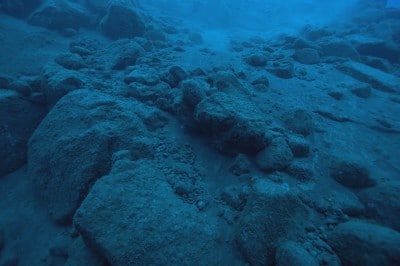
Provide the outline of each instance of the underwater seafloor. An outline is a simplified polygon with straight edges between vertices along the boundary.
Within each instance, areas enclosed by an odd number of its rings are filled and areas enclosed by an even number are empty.
[[[168,9],[169,1],[115,1],[30,0],[4,1],[0,2],[0,175],[0,266],[25,265],[279,265],[400,265],[400,9],[379,0],[361,1],[345,17],[320,26],[307,23],[287,33],[275,9],[261,22],[272,27],[244,32],[239,24],[226,31],[223,21],[236,21],[235,15],[216,17],[212,15],[201,25],[177,16],[179,5]],[[204,4],[193,8],[203,11],[197,18],[214,12]]]

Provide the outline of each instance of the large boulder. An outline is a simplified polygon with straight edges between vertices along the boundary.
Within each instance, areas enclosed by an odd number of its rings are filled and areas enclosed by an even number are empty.
[[[50,29],[57,30],[61,30],[69,28],[77,29],[81,27],[90,26],[90,18],[89,13],[83,6],[76,2],[69,1],[63,0],[47,0],[32,14],[28,20],[30,24]]]
[[[281,241],[293,240],[297,238],[299,233],[301,234],[303,226],[302,221],[306,221],[308,213],[306,209],[296,195],[291,192],[288,184],[275,184],[270,181],[261,179],[255,181],[249,194],[250,195],[245,208],[239,220],[236,235],[236,239],[239,249],[249,263],[256,266],[260,265],[272,265],[277,247],[279,246]]]
[[[223,92],[216,92],[200,101],[195,108],[194,118],[202,132],[215,138],[217,146],[224,152],[231,153],[239,152],[249,154],[255,154],[266,146],[269,141],[267,134],[267,126],[261,111],[249,100],[245,97],[233,96]]]
[[[7,0],[0,0],[0,10],[9,15],[19,17],[24,17],[28,15],[33,11],[40,5],[42,1],[40,0],[11,0],[13,1]]]
[[[285,113],[282,117],[283,124],[284,124],[286,128],[294,133],[305,136],[305,137],[313,133],[314,129],[314,125],[312,113],[305,109],[295,109]]]
[[[108,8],[107,13],[103,18],[100,24],[100,28],[104,35],[112,39],[132,38],[143,35],[145,31],[145,25],[143,21],[139,15],[135,10],[133,6],[122,4],[124,3],[116,2],[112,2]]]
[[[329,233],[327,239],[328,243],[338,255],[343,265],[361,265],[400,265],[400,233],[394,230],[384,227],[362,221],[354,220],[338,225],[333,231]]]
[[[39,123],[46,113],[46,108],[32,103],[14,91],[8,90],[0,90],[0,172],[0,176],[7,174],[17,169],[27,162],[27,144],[28,140]]]
[[[29,142],[28,157],[28,170],[33,177],[36,190],[46,204],[51,215],[58,223],[69,223],[75,211],[96,179],[108,173],[110,167],[112,150],[122,147],[135,149],[132,138],[142,136],[147,132],[141,117],[148,117],[149,110],[138,102],[132,101],[118,100],[106,94],[87,90],[76,90],[66,95],[57,103],[35,131]]]
[[[186,203],[177,196],[160,169],[152,160],[145,160],[131,161],[128,156],[117,159],[110,174],[99,179],[95,184],[74,217],[74,224],[87,243],[104,256],[111,265],[121,266],[130,265],[223,265],[225,257],[220,256],[221,225],[219,220],[206,212],[200,212],[195,205]]]

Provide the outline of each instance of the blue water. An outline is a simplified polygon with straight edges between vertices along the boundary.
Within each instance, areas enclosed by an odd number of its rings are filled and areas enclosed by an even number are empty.
[[[311,0],[171,0],[0,0],[0,266],[19,265],[83,265],[239,265],[400,265],[400,1],[370,0],[315,1]]]

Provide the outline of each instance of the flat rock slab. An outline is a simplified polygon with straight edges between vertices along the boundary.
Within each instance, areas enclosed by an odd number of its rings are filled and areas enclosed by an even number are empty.
[[[217,241],[221,232],[221,228],[216,218],[198,210],[195,205],[185,203],[175,195],[165,177],[151,160],[130,161],[125,159],[116,162],[110,175],[103,177],[97,181],[75,215],[74,222],[77,228],[87,242],[107,258],[109,263],[116,266],[137,265],[222,265],[223,263]]]
[[[345,73],[362,82],[368,83],[374,88],[386,92],[400,92],[400,79],[390,74],[384,72],[378,69],[356,62],[347,62],[337,67],[338,69]]]

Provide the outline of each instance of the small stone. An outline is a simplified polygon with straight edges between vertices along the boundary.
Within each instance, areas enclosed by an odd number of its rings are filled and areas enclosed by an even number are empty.
[[[344,95],[342,91],[338,91],[337,90],[333,91],[329,91],[328,94],[330,96],[336,100],[342,100],[344,97]]]
[[[206,207],[206,202],[202,200],[198,200],[200,201],[197,201],[196,205],[199,210],[201,211],[205,209]]]
[[[186,80],[182,82],[182,95],[183,101],[192,107],[194,107],[202,100],[206,97],[206,93],[207,89],[210,86],[204,80],[198,79],[189,79],[191,80]]]
[[[313,131],[314,127],[313,123],[312,116],[307,110],[301,109],[295,109],[295,110],[285,113],[283,117],[283,121],[286,127],[293,132],[301,135],[306,136],[310,135]]]
[[[317,50],[316,49],[308,48],[305,48],[297,50],[294,56],[295,60],[303,64],[316,64],[320,62],[320,56]]]
[[[310,153],[310,145],[308,141],[304,138],[299,136],[290,136],[288,140],[289,146],[293,154],[296,158],[303,157],[307,157]]]
[[[330,176],[334,179],[339,183],[347,187],[355,189],[358,188],[364,188],[374,186],[377,182],[371,178],[369,171],[362,163],[349,159],[337,159],[332,162],[330,169]]]
[[[273,69],[271,70],[273,74],[280,78],[289,79],[293,77],[294,75],[294,67],[293,62],[292,62],[288,60],[278,60],[280,61],[275,61],[273,64]]]
[[[74,70],[78,70],[85,67],[85,64],[83,60],[79,55],[70,53],[68,54],[63,54],[56,57],[55,60],[57,63],[67,69]]]
[[[230,172],[235,175],[238,176],[244,175],[250,173],[251,169],[251,163],[249,159],[244,155],[242,154],[238,154],[235,159],[231,166],[229,168]]]
[[[286,141],[283,137],[278,137],[272,140],[271,144],[257,154],[256,159],[257,164],[262,170],[267,171],[282,170],[289,166],[293,159],[293,155]]]
[[[310,164],[298,161],[295,161],[288,166],[287,170],[288,174],[289,174],[300,181],[304,182],[312,180],[314,173],[311,165]]]
[[[248,195],[243,189],[241,186],[229,186],[222,191],[221,196],[221,200],[224,202],[232,208],[238,211],[242,211],[246,203]]]
[[[266,87],[267,88],[269,87],[270,83],[267,77],[265,76],[261,76],[257,78],[250,83],[255,87],[258,85],[262,85]]]
[[[194,187],[189,182],[179,181],[174,184],[174,190],[177,195],[182,196],[186,196],[193,192],[194,191]]]
[[[368,98],[371,96],[371,92],[372,90],[370,85],[369,84],[361,83],[362,84],[357,84],[357,86],[354,86],[350,88],[350,91],[355,95],[361,98]]]
[[[265,55],[258,53],[257,54],[253,54],[247,57],[245,60],[249,65],[256,67],[261,67],[266,66],[267,62],[267,57]]]

